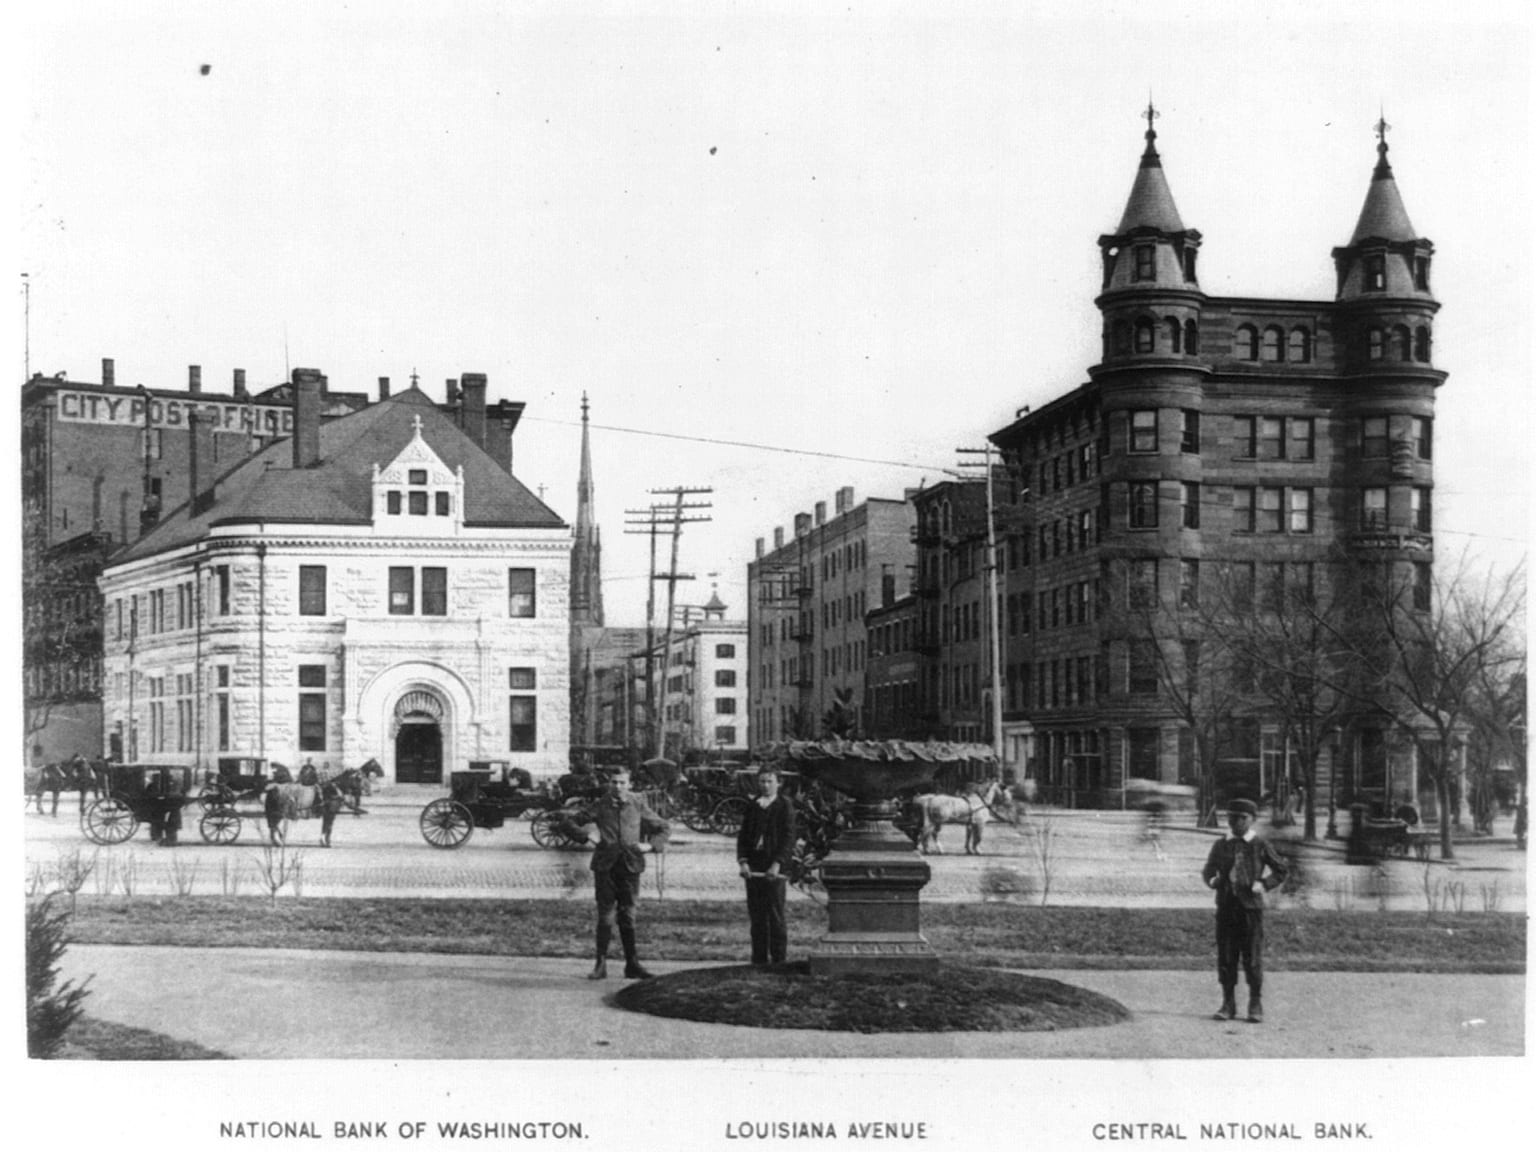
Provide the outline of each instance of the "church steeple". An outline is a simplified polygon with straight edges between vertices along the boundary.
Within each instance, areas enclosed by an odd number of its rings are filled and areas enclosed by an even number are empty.
[[[582,393],[582,423],[577,515],[571,561],[571,622],[573,626],[588,625],[602,627],[604,620],[601,580],[601,553],[600,530],[596,523],[589,432],[589,406],[587,396]]]

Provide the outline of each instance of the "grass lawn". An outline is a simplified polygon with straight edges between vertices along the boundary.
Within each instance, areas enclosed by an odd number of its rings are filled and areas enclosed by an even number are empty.
[[[85,944],[266,947],[573,957],[589,956],[595,911],[589,901],[534,900],[279,898],[275,903],[246,897],[81,897],[69,931],[72,941]],[[1040,908],[996,903],[925,905],[921,928],[940,955],[974,965],[1022,968],[1124,968],[1202,970],[1214,964],[1213,911],[1181,909]],[[1421,913],[1285,909],[1268,914],[1266,964],[1274,970],[1524,973],[1526,932],[1524,915],[1480,912],[1429,917]],[[644,901],[639,912],[642,949],[647,958],[682,961],[744,961],[748,950],[745,909],[730,901]],[[803,953],[825,930],[825,911],[812,903],[790,904],[791,953]]]

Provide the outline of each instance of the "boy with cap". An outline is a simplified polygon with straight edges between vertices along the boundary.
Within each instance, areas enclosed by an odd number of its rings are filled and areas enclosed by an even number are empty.
[[[1223,994],[1222,1005],[1215,1014],[1216,1020],[1233,1020],[1236,1016],[1235,988],[1240,960],[1249,989],[1248,1022],[1262,1023],[1262,969],[1264,893],[1284,883],[1288,866],[1269,844],[1253,831],[1257,808],[1251,800],[1237,799],[1228,806],[1229,833],[1213,845],[1201,874],[1206,884],[1216,891],[1216,933],[1219,977]]]

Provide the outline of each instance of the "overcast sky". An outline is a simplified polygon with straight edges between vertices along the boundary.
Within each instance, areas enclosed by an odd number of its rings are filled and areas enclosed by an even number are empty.
[[[1204,234],[1200,278],[1208,294],[1332,299],[1331,247],[1348,242],[1375,162],[1373,124],[1384,109],[1396,176],[1415,229],[1436,243],[1437,363],[1451,374],[1438,403],[1436,500],[1443,555],[1463,548],[1508,565],[1525,553],[1531,330],[1529,23],[1518,5],[1481,6],[1518,24],[1423,16],[1411,5],[1264,5],[1265,18],[1227,19],[1236,6],[968,4],[966,19],[924,4],[420,4],[91,7],[36,4],[24,53],[26,175],[19,269],[31,276],[30,367],[96,381],[102,356],[116,359],[118,383],[182,388],[192,362],[212,389],[227,390],[235,366],[266,387],[297,365],[324,369],[335,389],[372,391],[381,374],[404,386],[413,369],[436,398],[450,375],[487,372],[491,397],[526,401],[513,470],[563,515],[574,520],[580,395],[589,393],[609,623],[643,623],[647,541],[623,534],[624,513],[670,485],[712,486],[713,522],[685,530],[682,567],[700,578],[680,599],[705,600],[712,573],[738,615],[754,541],[849,483],[862,499],[941,479],[955,452],[1083,380],[1098,354],[1098,237],[1117,225],[1136,169],[1150,88],[1166,174],[1185,224]],[[763,445],[755,449],[662,438],[655,433]]]

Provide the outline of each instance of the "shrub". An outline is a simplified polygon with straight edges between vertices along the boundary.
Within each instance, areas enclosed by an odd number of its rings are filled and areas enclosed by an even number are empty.
[[[71,980],[58,985],[59,965],[66,948],[66,930],[70,917],[69,913],[52,909],[54,893],[29,903],[26,912],[26,970],[28,1053],[31,1058],[46,1059],[57,1055],[69,1029],[81,1015],[89,981],[77,986]]]

